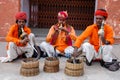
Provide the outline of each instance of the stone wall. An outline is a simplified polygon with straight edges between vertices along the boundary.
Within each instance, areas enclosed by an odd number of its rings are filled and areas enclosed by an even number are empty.
[[[120,43],[120,17],[119,16],[120,12],[120,8],[119,10],[120,6],[120,0],[98,0],[98,3],[97,8],[105,8],[107,10],[109,15],[108,16],[107,23],[112,26],[115,34],[114,38],[115,36],[115,43]]]
[[[13,23],[15,23],[15,15],[20,9],[19,10],[20,6],[20,0],[0,0],[0,16],[1,14],[0,21],[0,42],[2,40],[3,42],[5,35],[6,37],[6,35],[8,31],[8,30]]]
[[[9,28],[10,28],[11,25],[15,23],[15,14],[22,9],[20,9],[21,5],[20,4],[21,0],[0,0],[0,16],[1,14],[0,21],[0,41],[3,41],[5,36],[6,36],[7,33]],[[107,23],[112,26],[115,34],[115,36],[114,36],[116,40],[115,39],[115,43],[120,43],[120,20],[119,16],[120,12],[119,7],[120,7],[119,3],[120,5],[120,0],[96,0],[97,2],[97,8],[104,8],[108,11],[109,17],[108,15]]]

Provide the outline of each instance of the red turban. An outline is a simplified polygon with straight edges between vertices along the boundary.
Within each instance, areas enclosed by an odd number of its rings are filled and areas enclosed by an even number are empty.
[[[99,15],[103,16],[107,18],[108,17],[108,13],[106,11],[98,10],[95,12],[95,15]]]
[[[64,18],[64,19],[68,18],[68,14],[67,11],[60,11],[58,14],[58,20],[60,18]]]
[[[15,17],[16,17],[16,20],[21,19],[22,20],[26,20],[27,18],[27,16],[25,12],[18,12]]]

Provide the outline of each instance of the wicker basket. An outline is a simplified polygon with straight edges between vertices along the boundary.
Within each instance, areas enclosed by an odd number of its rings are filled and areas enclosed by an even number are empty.
[[[33,68],[29,69],[21,68],[20,70],[20,74],[24,76],[33,76],[38,75],[40,71],[39,72],[39,68]]]
[[[35,61],[35,59],[33,58],[27,58],[25,59],[21,62],[22,66],[20,67],[28,69],[35,68],[39,67],[39,61]]]
[[[45,65],[48,66],[53,67],[54,66],[58,66],[59,64],[59,59],[54,57],[47,57],[45,60]]]
[[[52,67],[46,66],[44,66],[44,71],[49,73],[58,72],[59,70],[59,66]]]
[[[22,60],[21,64],[20,73],[21,75],[26,76],[33,76],[38,75],[40,71],[39,70],[39,61],[34,59],[35,58],[27,58],[23,60]]]
[[[46,72],[52,73],[60,71],[59,70],[59,59],[54,57],[47,57],[45,60],[45,64],[43,70]]]
[[[65,74],[69,75],[70,76],[79,76],[83,75],[84,71],[83,69],[79,70],[73,70],[66,68],[65,69]]]
[[[71,63],[72,61],[72,59],[68,59],[70,60],[67,60],[66,65],[67,68],[73,70],[78,70],[83,69],[84,64],[83,66],[83,62],[79,61],[81,62],[75,64]]]
[[[64,72],[66,74],[70,76],[79,76],[83,75],[84,71],[84,67],[83,62],[82,60],[77,60],[78,62],[77,63],[73,63],[73,59],[69,59],[68,61],[67,59],[66,66]]]

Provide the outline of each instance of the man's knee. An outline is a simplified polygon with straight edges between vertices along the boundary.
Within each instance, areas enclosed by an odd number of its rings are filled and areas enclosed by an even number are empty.
[[[9,42],[9,47],[13,47],[17,45],[13,42]]]
[[[74,49],[72,46],[67,47],[64,51],[66,53],[73,53]]]
[[[40,44],[40,48],[45,48],[48,44],[49,43],[43,42]]]
[[[30,37],[34,37],[36,36],[32,33],[30,33],[29,35]]]
[[[65,53],[65,57],[70,58],[73,53],[74,49],[72,46],[67,47],[64,51]]]
[[[85,46],[91,46],[91,44],[87,42],[86,42],[85,43],[84,42],[82,46],[84,47]]]
[[[111,45],[104,45],[104,49],[109,49],[109,50],[113,49],[113,46]]]

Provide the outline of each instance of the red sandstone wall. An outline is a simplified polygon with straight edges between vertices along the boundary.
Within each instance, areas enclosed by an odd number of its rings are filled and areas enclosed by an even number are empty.
[[[113,28],[115,35],[115,40],[116,38],[115,43],[120,43],[120,17],[119,16],[120,12],[120,8],[119,10],[120,6],[120,0],[98,0],[98,6],[96,7],[101,8],[105,8],[108,12],[109,15],[108,16],[107,23],[111,25]]]
[[[15,21],[15,17],[14,17],[17,11],[18,12],[20,9],[19,10],[20,6],[20,0],[0,0],[0,17],[1,15],[0,20],[0,42],[2,38],[3,39],[2,37],[5,37],[7,33],[9,28]],[[115,37],[119,37],[118,38],[116,41],[117,44],[119,42],[120,44],[120,17],[119,19],[120,9],[119,11],[120,6],[119,3],[120,5],[120,0],[97,0],[98,2],[97,8],[103,8],[107,9],[109,16],[107,20],[107,23],[111,25],[113,27],[115,35]]]
[[[0,17],[1,15],[0,20],[0,37],[4,37],[5,37],[7,33],[9,28],[15,21],[15,17],[14,17],[17,11],[18,12],[20,9],[19,10],[20,6],[20,0],[0,0]],[[3,38],[0,38],[1,39]]]

